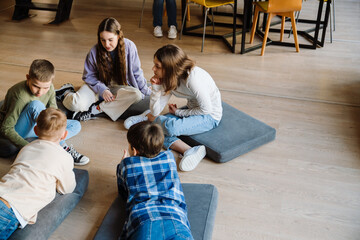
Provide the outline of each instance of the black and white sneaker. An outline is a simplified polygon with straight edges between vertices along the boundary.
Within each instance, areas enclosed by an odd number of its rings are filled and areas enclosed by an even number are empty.
[[[74,165],[80,165],[78,166],[85,165],[88,163],[89,163],[90,159],[84,155],[81,154],[74,149],[72,145],[68,146],[66,146],[64,147],[65,151],[66,151],[73,157],[74,161]]]
[[[74,86],[70,83],[67,83],[63,85],[57,90],[55,90],[56,96],[56,100],[62,102],[64,99],[67,93],[71,92],[75,92],[75,90]]]
[[[71,119],[79,121],[87,121],[92,119],[96,119],[95,115],[92,114],[90,110],[86,111],[80,112],[73,112],[73,116],[72,114]]]
[[[92,110],[93,106],[97,105],[102,101],[97,101],[91,105],[87,111],[77,112],[71,112],[70,115],[70,119],[81,121],[87,121],[92,119],[96,119],[96,115],[92,113]]]

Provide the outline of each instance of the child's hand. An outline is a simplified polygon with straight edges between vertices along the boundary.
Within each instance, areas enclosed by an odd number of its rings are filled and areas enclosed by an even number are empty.
[[[107,102],[111,102],[115,100],[115,96],[108,90],[104,90],[103,94],[102,96],[106,103]]]
[[[162,84],[161,83],[161,80],[158,78],[154,76],[150,79],[151,84],[158,85]]]
[[[168,104],[169,110],[170,113],[174,115],[175,115],[175,113],[177,109],[177,105],[175,104]]]
[[[125,148],[124,150],[122,160],[128,157],[130,157],[128,152]]]

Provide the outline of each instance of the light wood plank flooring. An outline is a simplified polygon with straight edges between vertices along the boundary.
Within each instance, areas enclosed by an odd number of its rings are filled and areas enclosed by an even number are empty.
[[[230,239],[255,240],[259,239],[274,240],[360,240],[360,90],[360,31],[358,27],[360,20],[360,2],[356,0],[336,0],[336,30],[333,34],[333,43],[329,44],[329,33],[327,33],[325,46],[316,50],[301,49],[298,54],[293,47],[267,46],[264,58],[259,56],[260,49],[240,56],[240,37],[235,54],[230,53],[221,40],[206,39],[204,53],[200,53],[201,37],[184,36],[181,40],[156,39],[152,35],[151,1],[147,1],[142,28],[138,28],[142,0],[74,0],[70,20],[56,26],[47,24],[55,17],[53,12],[31,11],[34,17],[18,22],[10,20],[14,9],[14,0],[1,0],[0,7],[0,99],[4,98],[9,87],[24,79],[32,59],[45,58],[53,62],[57,70],[54,84],[56,88],[69,81],[79,88],[82,83],[81,77],[85,55],[96,42],[96,33],[99,22],[107,16],[114,16],[122,24],[125,36],[136,42],[146,79],[152,76],[152,58],[155,51],[164,44],[175,43],[184,49],[197,63],[211,74],[221,90],[223,100],[238,109],[276,128],[277,132],[276,140],[224,164],[218,164],[206,159],[192,172],[180,172],[181,182],[210,183],[216,185],[219,191],[219,202],[213,236],[217,240]],[[81,168],[89,170],[90,182],[88,190],[79,204],[49,239],[92,239],[108,208],[117,194],[115,170],[122,154],[122,149],[127,148],[126,133],[121,121],[113,122],[106,117],[82,123],[82,132],[68,141],[80,152],[90,157],[92,162]],[[308,0],[303,3],[302,17],[316,18],[317,0]],[[13,159],[0,159],[0,177],[8,171]],[[199,8],[191,7],[191,25],[201,21]],[[178,23],[180,27],[180,0],[178,4]],[[310,26],[299,24],[298,29],[304,29]],[[278,34],[272,33],[274,39],[279,38]],[[215,31],[229,31],[222,29],[217,27]],[[179,105],[184,102],[174,99]],[[300,37],[300,42],[308,42]],[[40,2],[58,2],[52,0]],[[292,37],[285,40],[292,42]]]

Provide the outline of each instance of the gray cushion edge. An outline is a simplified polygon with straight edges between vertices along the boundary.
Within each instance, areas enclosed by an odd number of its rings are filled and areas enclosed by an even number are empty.
[[[182,183],[183,187],[187,185],[189,186],[194,185],[207,185],[212,187],[211,198],[209,206],[209,210],[210,209],[207,213],[206,220],[206,224],[203,230],[203,235],[202,233],[203,238],[201,239],[205,240],[212,239],[212,235],[214,226],[218,201],[218,191],[215,185],[210,184],[190,183]],[[186,197],[185,195],[185,199],[186,201]]]
[[[276,136],[276,130],[272,127],[271,131],[266,134],[259,137],[255,138],[248,142],[243,144],[238,147],[230,149],[221,153],[219,153],[215,150],[210,147],[205,145],[207,153],[207,157],[212,160],[219,163],[224,163],[229,161],[235,158],[259,147],[265,144],[274,140]],[[180,136],[180,139],[191,146],[203,145],[204,144],[194,139],[189,136]],[[260,143],[254,145],[254,142],[258,142]],[[234,155],[238,155],[236,156],[234,158]]]
[[[273,129],[271,131],[266,134],[253,139],[245,143],[238,148],[235,148],[238,153],[238,156],[245,154],[261,146],[274,140],[276,136],[276,131],[277,130]],[[223,163],[231,160],[237,157],[233,157],[234,153],[234,149],[229,149],[231,150],[226,151],[221,154],[220,153],[221,159],[219,159],[219,162]]]
[[[215,150],[196,139],[191,136],[179,136],[180,139],[191,146],[204,145],[205,145],[207,153],[207,157],[212,160],[219,163],[224,163],[259,147],[276,139],[276,129],[269,126],[268,125],[269,131],[264,135],[262,135],[234,148],[228,150],[223,152],[219,153]],[[258,144],[253,145],[254,143],[258,142]],[[236,155],[235,157],[233,156]]]

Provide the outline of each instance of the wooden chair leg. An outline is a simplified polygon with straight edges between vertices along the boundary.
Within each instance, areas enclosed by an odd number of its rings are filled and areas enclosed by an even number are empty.
[[[299,52],[300,50],[299,51],[299,46],[297,32],[296,24],[295,19],[295,15],[293,11],[291,14],[291,22],[293,30],[293,32],[295,43],[296,51]]]
[[[167,14],[165,2],[164,0],[163,12],[163,16],[166,17],[167,17]]]
[[[285,20],[285,16],[282,16],[281,27],[280,38],[280,42],[284,41],[283,40],[284,30]]]
[[[271,20],[275,14],[271,13],[269,13],[267,22],[266,27],[265,33],[264,36],[262,48],[261,52],[261,56],[265,55],[264,54],[267,41],[267,38],[270,26]]]
[[[270,26],[271,20],[275,15],[276,14],[270,13],[269,12],[269,16],[266,24],[265,34],[264,35],[263,45],[261,49],[261,56],[264,56],[265,50],[267,39],[267,37],[269,33]]]
[[[190,21],[190,8],[187,9],[187,15],[186,13],[187,19],[186,17],[187,21],[191,22]],[[190,0],[187,0],[187,4],[189,1]]]
[[[259,9],[256,5],[254,15],[252,28],[251,31],[250,44],[252,44],[254,39],[255,32],[258,18],[259,13]]]

